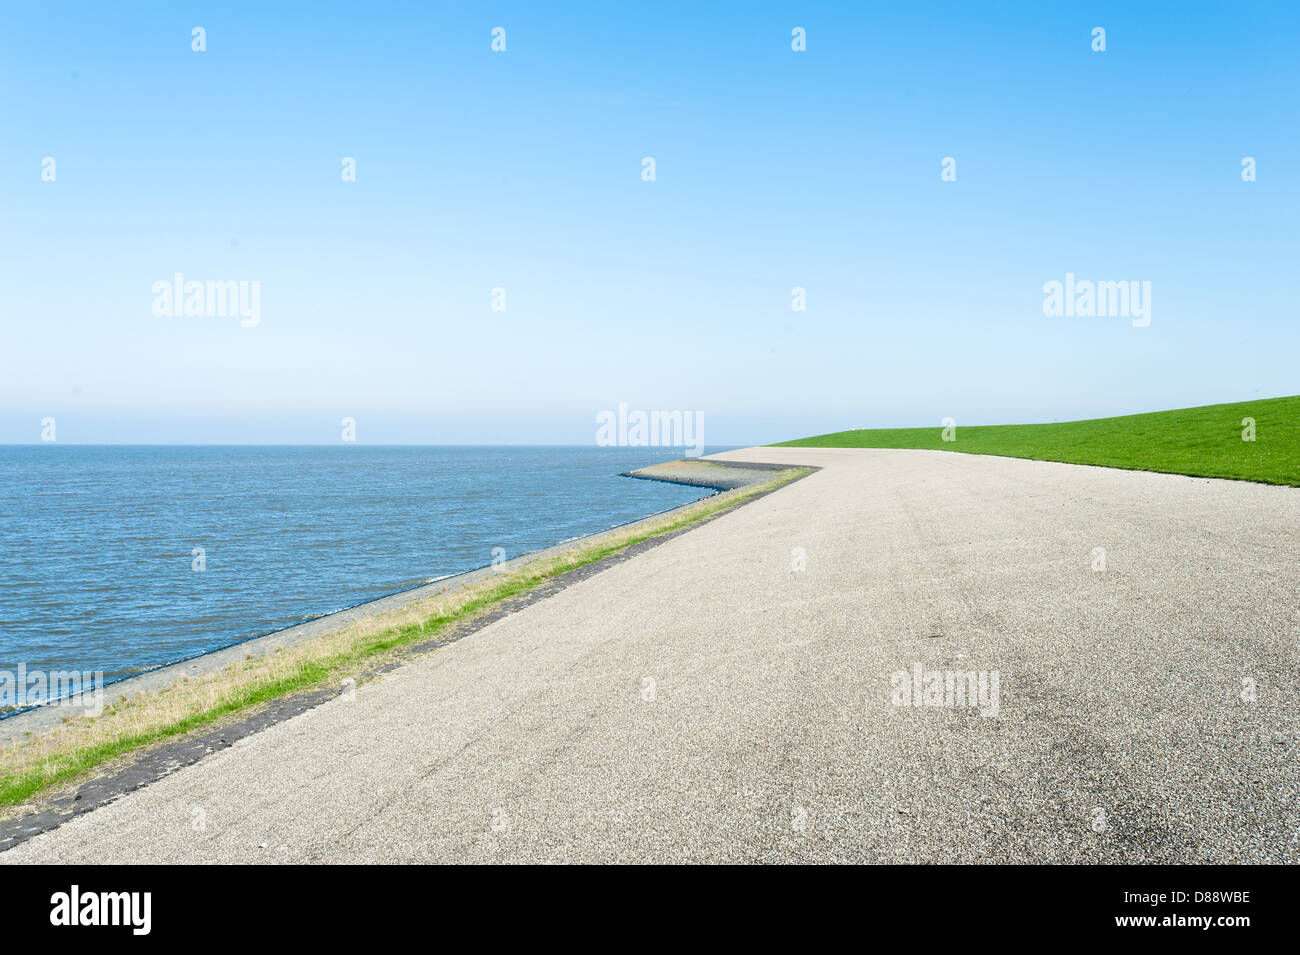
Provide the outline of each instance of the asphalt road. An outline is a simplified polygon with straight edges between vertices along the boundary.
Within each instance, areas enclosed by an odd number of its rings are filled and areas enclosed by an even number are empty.
[[[822,471],[610,569],[320,707],[267,730],[1,855],[3,862],[395,862],[399,861],[1300,862],[1300,652],[1300,489],[936,452],[780,448],[729,452],[729,459],[818,464]],[[938,705],[902,705],[915,666],[940,674]],[[945,672],[984,674],[983,708],[947,696]]]

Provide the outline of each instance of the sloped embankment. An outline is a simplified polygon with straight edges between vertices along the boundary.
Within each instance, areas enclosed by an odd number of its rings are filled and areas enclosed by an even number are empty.
[[[682,459],[623,473],[621,476],[712,488],[723,491],[746,487],[773,479],[773,471],[787,469],[787,466],[756,463],[714,461],[695,459]]]

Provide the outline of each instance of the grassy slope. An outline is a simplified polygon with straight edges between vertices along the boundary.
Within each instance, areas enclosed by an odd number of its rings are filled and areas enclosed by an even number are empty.
[[[1108,418],[1048,424],[957,427],[955,441],[942,441],[940,427],[848,431],[785,442],[781,446],[929,449],[1004,456],[1300,486],[1300,396],[1295,396]],[[1255,418],[1256,441],[1242,441],[1242,418]]]

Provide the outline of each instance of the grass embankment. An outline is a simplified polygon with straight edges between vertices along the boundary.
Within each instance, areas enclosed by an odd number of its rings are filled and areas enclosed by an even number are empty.
[[[925,428],[854,430],[783,442],[780,446],[927,449],[993,455],[1287,485],[1300,486],[1300,396],[1294,396],[1116,417],[1046,424],[956,427],[954,441],[943,441],[941,427]],[[1254,440],[1243,440],[1247,417],[1254,420]]]
[[[52,787],[72,785],[98,768],[161,742],[255,710],[260,705],[290,694],[314,690],[366,672],[395,659],[410,645],[438,638],[513,597],[527,593],[557,575],[607,557],[641,541],[668,534],[804,475],[807,468],[776,473],[771,481],[699,501],[651,521],[605,535],[555,557],[542,558],[492,580],[484,581],[360,622],[318,640],[254,657],[198,679],[186,679],[167,688],[108,706],[99,718],[75,717],[47,733],[37,734],[0,752],[0,809],[21,806]]]

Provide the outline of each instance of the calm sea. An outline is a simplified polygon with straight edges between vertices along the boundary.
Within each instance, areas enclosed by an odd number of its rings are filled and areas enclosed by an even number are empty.
[[[102,670],[107,680],[218,648],[435,579],[490,564],[497,546],[511,557],[678,506],[711,493],[704,489],[617,477],[619,472],[679,457],[669,449],[518,447],[101,447],[45,445],[0,447],[0,669]],[[201,547],[203,570],[194,570]]]

